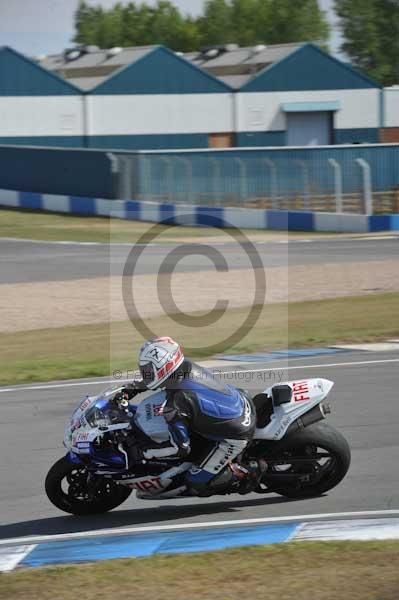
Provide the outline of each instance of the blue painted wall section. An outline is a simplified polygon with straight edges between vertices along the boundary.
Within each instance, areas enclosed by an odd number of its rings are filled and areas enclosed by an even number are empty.
[[[240,147],[267,146],[286,146],[286,131],[269,131],[257,132],[249,131],[247,132],[240,132],[236,133],[237,146]]]
[[[0,189],[6,189],[31,192],[110,198],[115,197],[114,182],[112,176],[110,162],[105,152],[78,150],[35,148],[23,148],[8,146],[0,146]]]
[[[85,148],[85,138],[82,136],[27,136],[23,137],[19,136],[13,137],[0,137],[0,145],[6,145],[31,146],[42,147],[65,148]]]
[[[167,48],[160,46],[133,63],[111,75],[105,82],[98,85],[91,93],[100,95],[113,94],[182,94],[205,93],[220,93],[232,91],[230,87],[195,66],[183,58],[178,56]]]
[[[167,150],[174,149],[199,148],[208,148],[208,134],[199,134],[193,133],[191,134],[163,134],[141,135],[119,135],[91,136],[87,138],[87,143],[90,148],[103,149],[117,148],[119,150],[156,150],[163,149]]]
[[[260,72],[258,76],[242,87],[239,92],[306,91],[319,90],[378,88],[382,87],[366,76],[356,71],[349,66],[337,60],[313,44],[305,44],[282,60]]]
[[[379,128],[354,128],[352,129],[334,129],[333,136],[334,140],[334,144],[347,144],[360,143],[375,144],[379,142]]]
[[[27,96],[82,95],[80,90],[63,79],[43,68],[38,64],[12,49],[8,47],[0,47],[0,96]]]

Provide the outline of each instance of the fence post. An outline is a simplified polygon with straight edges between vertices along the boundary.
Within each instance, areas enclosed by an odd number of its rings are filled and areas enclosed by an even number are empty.
[[[114,199],[119,199],[123,197],[123,192],[124,192],[120,174],[118,157],[114,154],[110,152],[106,152],[106,156],[110,163],[112,183],[112,195]]]
[[[214,196],[214,204],[218,205],[219,206],[221,205],[221,201],[218,197],[218,182],[221,178],[221,174],[220,167],[218,159],[217,159],[213,157],[209,157],[209,159],[213,165],[213,170],[212,185]]]
[[[304,189],[304,209],[309,211],[310,207],[310,200],[309,179],[308,166],[304,160],[295,160],[296,163],[299,164],[302,169],[303,173]]]
[[[278,187],[277,182],[277,168],[274,162],[269,158],[264,158],[263,160],[270,170],[270,190],[272,201],[272,209],[278,209],[277,195],[277,191]]]
[[[151,156],[139,155],[142,162],[143,168],[143,175],[144,173],[143,181],[144,185],[143,186],[143,190],[140,194],[140,198],[145,201],[146,200],[151,200],[151,196],[148,198],[147,196],[151,189]]]
[[[173,170],[173,166],[170,158],[161,155],[160,160],[166,164],[166,172],[167,194],[167,198],[170,203],[172,200],[172,190]]]
[[[192,184],[193,186],[193,174],[192,163],[190,159],[189,158],[177,157],[176,160],[181,162],[186,168],[187,191],[187,198],[186,200],[191,203],[193,203]],[[183,202],[185,199],[183,195],[183,197]]]
[[[241,204],[242,204],[244,199],[247,197],[246,174],[246,166],[244,162],[241,158],[235,156],[234,160],[238,163],[239,167],[239,195]]]
[[[356,161],[360,166],[362,171],[363,187],[363,194],[365,214],[369,215],[373,214],[372,183],[371,178],[371,169],[369,163],[365,160],[361,158],[357,158]]]
[[[329,158],[328,163],[333,167],[334,171],[334,189],[335,197],[336,213],[343,213],[343,198],[342,191],[343,193],[342,178],[342,169],[340,164],[333,158]]]

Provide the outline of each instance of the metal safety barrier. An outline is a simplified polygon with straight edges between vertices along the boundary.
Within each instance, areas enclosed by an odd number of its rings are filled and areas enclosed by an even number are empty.
[[[265,149],[220,151],[186,151],[123,153],[111,154],[118,163],[119,179],[117,187],[119,199],[134,198],[145,201],[201,206],[254,208],[363,214],[367,215],[397,213],[399,209],[399,147],[395,162],[385,165],[385,178],[372,154],[367,161],[365,153],[352,148],[346,153],[331,147],[323,147],[318,151],[290,151]]]

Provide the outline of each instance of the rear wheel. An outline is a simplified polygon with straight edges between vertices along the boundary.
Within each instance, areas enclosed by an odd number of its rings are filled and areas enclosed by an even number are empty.
[[[65,512],[77,515],[87,515],[107,512],[117,507],[125,501],[132,491],[129,487],[119,485],[110,479],[102,478],[95,482],[94,491],[88,487],[88,473],[85,467],[71,463],[67,458],[63,457],[52,466],[47,475],[45,482],[45,490],[49,499],[56,507]]]
[[[325,423],[317,423],[307,427],[303,430],[293,434],[282,441],[281,447],[276,456],[264,456],[269,466],[268,470],[261,481],[266,485],[268,490],[290,498],[305,498],[320,495],[335,487],[345,476],[350,466],[351,456],[350,448],[345,438],[333,427]]]

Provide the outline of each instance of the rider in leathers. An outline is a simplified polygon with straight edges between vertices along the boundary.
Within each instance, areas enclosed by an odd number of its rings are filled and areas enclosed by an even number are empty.
[[[126,399],[131,399],[137,394],[149,389],[166,389],[166,403],[163,408],[163,415],[169,427],[170,443],[165,447],[152,448],[144,451],[142,457],[146,459],[188,457],[192,449],[190,436],[197,434],[209,441],[205,451],[186,474],[186,485],[191,494],[204,496],[219,492],[229,488],[238,480],[248,475],[248,470],[231,463],[245,448],[252,438],[255,429],[256,415],[252,401],[245,392],[229,385],[224,384],[215,378],[211,372],[185,359],[179,344],[167,337],[159,337],[144,343],[139,353],[139,367],[143,380],[134,382],[123,390]]]

